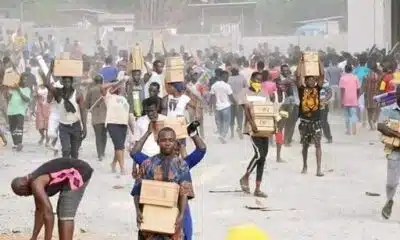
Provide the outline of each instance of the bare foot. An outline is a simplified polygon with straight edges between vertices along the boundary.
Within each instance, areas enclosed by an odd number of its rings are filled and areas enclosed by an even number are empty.
[[[307,174],[308,169],[306,168],[308,167],[303,167],[302,172],[301,170],[301,174]]]
[[[282,159],[280,157],[279,160],[278,158],[276,162],[279,163],[283,163],[287,162]]]
[[[268,195],[263,192],[260,190],[255,190],[254,195],[256,197],[264,198],[268,198]]]
[[[240,180],[240,184],[241,190],[245,193],[249,194],[250,192],[249,183],[247,178],[247,180],[243,178],[241,179]]]

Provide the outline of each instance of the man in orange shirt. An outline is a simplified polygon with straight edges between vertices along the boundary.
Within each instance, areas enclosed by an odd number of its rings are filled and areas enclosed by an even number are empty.
[[[385,62],[387,63],[383,63],[383,76],[380,85],[379,90],[383,93],[385,93],[390,92],[395,90],[395,86],[392,81],[393,81],[393,71],[392,64],[389,62]]]

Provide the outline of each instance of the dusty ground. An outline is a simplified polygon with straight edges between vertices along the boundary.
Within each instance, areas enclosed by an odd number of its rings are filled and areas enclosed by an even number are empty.
[[[283,156],[287,163],[281,164],[275,163],[275,148],[271,148],[268,158],[263,188],[269,195],[269,199],[261,203],[275,211],[264,212],[246,210],[244,205],[255,205],[255,198],[241,193],[210,193],[209,190],[238,190],[238,179],[243,172],[252,154],[250,142],[246,140],[235,140],[222,146],[212,134],[213,127],[210,118],[207,123],[208,133],[208,154],[201,164],[193,170],[193,177],[196,187],[196,198],[190,203],[194,220],[195,235],[193,239],[222,240],[230,227],[239,224],[254,223],[269,233],[272,239],[291,240],[307,240],[311,239],[340,240],[385,240],[398,239],[400,234],[400,214],[399,205],[395,204],[392,219],[388,221],[381,220],[380,211],[385,201],[384,192],[386,173],[386,162],[383,156],[383,148],[378,139],[378,133],[363,129],[357,137],[344,136],[342,118],[332,117],[332,124],[335,144],[323,145],[323,165],[327,175],[323,178],[315,178],[315,166],[314,149],[310,154],[309,174],[305,176],[300,174],[301,167],[300,146],[296,143],[290,148],[283,149]],[[120,177],[110,173],[109,161],[97,162],[95,154],[94,136],[90,128],[90,136],[84,143],[81,158],[91,163],[95,170],[95,174],[79,209],[76,224],[77,239],[118,240],[136,239],[135,214],[129,193],[133,182],[129,175]],[[9,234],[0,238],[10,240],[12,231],[26,233],[28,237],[16,239],[28,239],[33,225],[33,199],[16,197],[11,192],[9,184],[13,177],[27,173],[42,163],[52,158],[52,154],[36,144],[38,135],[31,126],[24,139],[25,147],[23,153],[16,153],[11,150],[11,146],[0,150],[0,224],[0,232]],[[367,197],[365,192],[381,193],[380,197]],[[109,144],[107,157],[111,158],[111,144]],[[112,189],[116,185],[122,185],[123,189]],[[130,159],[126,155],[127,166],[130,166]],[[57,199],[52,199],[54,205]],[[86,232],[80,234],[80,229]]]

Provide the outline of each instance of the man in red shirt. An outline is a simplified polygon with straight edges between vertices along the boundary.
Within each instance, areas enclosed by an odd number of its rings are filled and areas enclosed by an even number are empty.
[[[393,83],[392,82],[393,78],[393,74],[390,72],[385,72],[383,75],[380,86],[380,91],[385,92],[385,93],[390,92],[395,90],[395,87]]]

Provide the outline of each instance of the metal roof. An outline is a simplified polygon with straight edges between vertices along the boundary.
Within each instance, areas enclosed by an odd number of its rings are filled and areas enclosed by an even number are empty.
[[[317,23],[331,21],[335,21],[340,20],[344,18],[343,16],[334,16],[330,17],[322,18],[306,20],[301,21],[297,21],[294,23],[302,24]]]
[[[75,9],[57,9],[57,12],[81,12],[89,14],[106,14],[107,12],[102,11],[93,9],[77,8]]]
[[[253,6],[257,5],[257,2],[236,2],[232,3],[213,3],[195,4],[190,4],[187,6],[192,7],[204,7],[208,8],[219,7],[228,7],[226,6],[233,7],[238,7]]]

